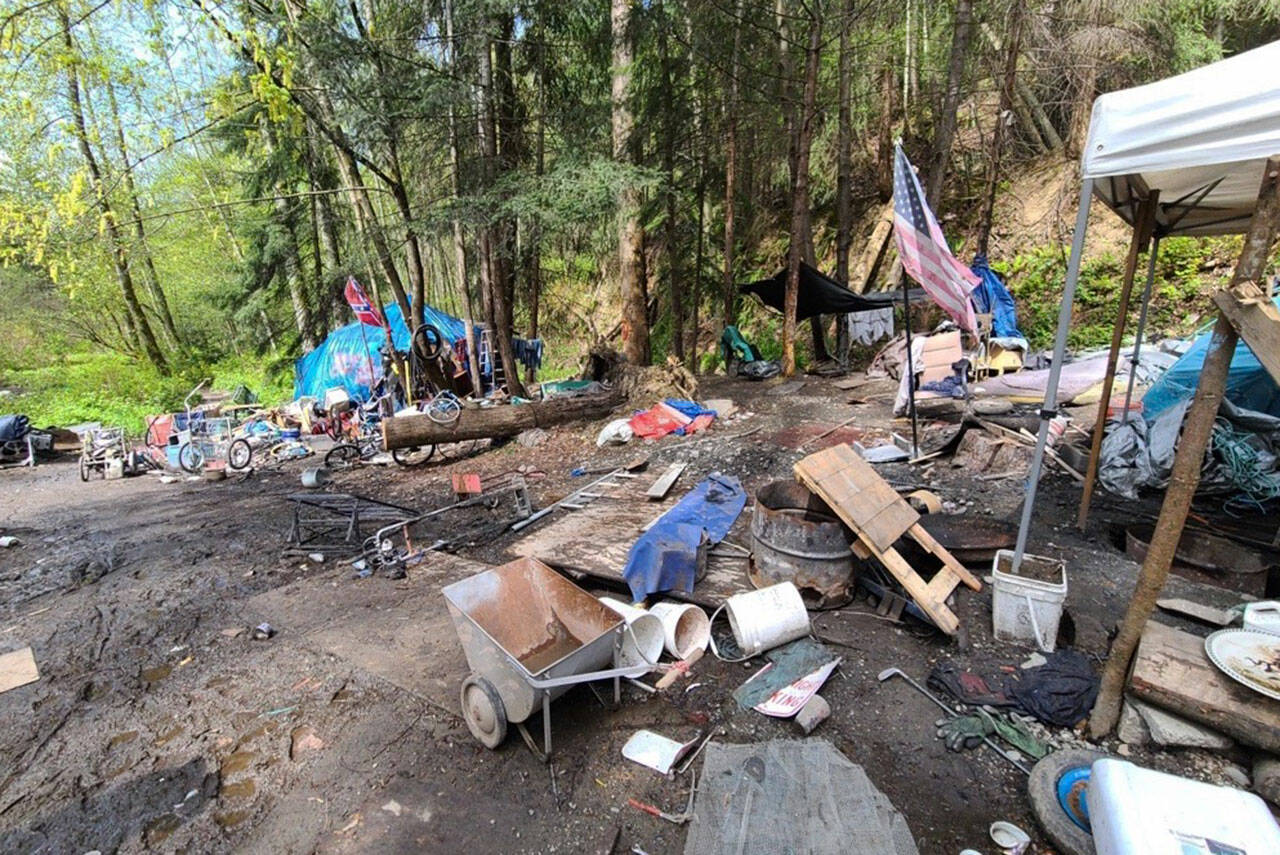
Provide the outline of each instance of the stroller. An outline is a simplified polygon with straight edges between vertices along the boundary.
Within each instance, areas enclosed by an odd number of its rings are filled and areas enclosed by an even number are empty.
[[[27,416],[19,414],[0,416],[0,466],[11,466],[18,465],[35,466],[37,453],[46,453],[52,451],[53,435],[45,431],[32,430]]]

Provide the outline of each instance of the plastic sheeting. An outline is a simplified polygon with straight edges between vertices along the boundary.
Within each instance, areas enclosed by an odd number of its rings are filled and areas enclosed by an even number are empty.
[[[1245,342],[1241,340],[1237,345],[1230,364],[1225,393],[1225,398],[1240,407],[1280,417],[1280,390]],[[1209,345],[1211,331],[1207,331],[1198,337],[1189,350],[1172,365],[1147,391],[1142,399],[1144,415],[1149,421],[1182,401],[1190,400],[1195,394]],[[1280,297],[1276,302],[1280,306]]]
[[[797,299],[797,319],[802,320],[822,314],[839,314],[880,308],[892,299],[893,294],[886,295],[879,300],[857,295],[843,285],[807,264],[801,263]],[[771,278],[740,285],[739,292],[746,294],[755,294],[767,305],[779,311],[784,311],[784,304],[787,272],[785,268]]]
[[[307,395],[323,400],[325,390],[341,386],[355,400],[364,401],[369,399],[372,389],[382,377],[382,359],[379,350],[386,342],[385,329],[355,322],[335,330],[314,350],[295,360],[294,400]],[[427,305],[424,310],[425,323],[436,327],[451,345],[465,337],[465,327],[462,321]],[[410,348],[410,333],[397,303],[391,303],[382,310],[390,327],[395,348],[403,353]]]
[[[990,267],[986,256],[978,253],[970,269],[979,277],[979,284],[970,295],[978,313],[992,313],[992,336],[998,338],[1012,338],[1021,339],[1023,350],[1027,349],[1025,338],[1017,327],[1016,307],[1013,299],[1002,280]]]
[[[663,591],[692,592],[696,578],[698,548],[705,537],[711,545],[723,540],[745,507],[746,493],[738,478],[713,472],[688,493],[635,542],[629,554],[623,575],[631,590],[633,601],[640,602],[651,594]]]
[[[1113,423],[1104,437],[1099,457],[1098,480],[1110,492],[1131,499],[1137,498],[1140,489],[1161,489],[1167,486],[1183,421],[1192,401],[1189,397],[1177,402],[1152,419],[1130,419],[1125,424]],[[1198,493],[1238,494],[1243,485],[1226,460],[1227,443],[1223,442],[1223,428],[1249,435],[1250,454],[1257,468],[1256,475],[1260,482],[1270,484],[1272,493],[1280,490],[1280,418],[1267,414],[1238,407],[1226,399],[1220,406],[1217,424],[1205,456]]]
[[[1100,96],[1094,103],[1087,141],[1082,156],[1083,179],[1099,179],[1094,191],[1126,221],[1132,223],[1135,209],[1126,204],[1134,189],[1120,176],[1138,176],[1148,189],[1161,191],[1157,221],[1172,234],[1212,234],[1244,231],[1255,207],[1265,159],[1280,150],[1280,44],[1273,43],[1165,80]],[[1212,187],[1204,198],[1198,198],[1199,191]]]
[[[726,745],[711,741],[707,746],[690,828],[684,847],[684,855],[775,855],[779,853],[856,853],[860,855],[918,855],[918,849],[904,817],[872,782],[862,767],[854,764],[824,739],[806,739]]]

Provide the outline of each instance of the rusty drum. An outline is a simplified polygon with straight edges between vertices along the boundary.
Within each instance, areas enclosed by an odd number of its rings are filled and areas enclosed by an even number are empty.
[[[748,576],[755,587],[762,588],[789,581],[798,587],[808,609],[822,609],[842,606],[852,599],[855,582],[855,558],[849,547],[855,537],[822,500],[794,481],[774,481],[757,492],[751,524],[753,553]]]

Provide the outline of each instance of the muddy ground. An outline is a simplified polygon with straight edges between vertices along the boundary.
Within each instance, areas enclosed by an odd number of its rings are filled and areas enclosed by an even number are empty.
[[[348,563],[281,554],[303,463],[214,484],[143,477],[81,484],[72,460],[0,472],[0,531],[22,542],[0,552],[0,653],[30,645],[42,674],[38,682],[0,694],[0,852],[166,852],[681,852],[686,830],[627,807],[629,796],[680,812],[688,794],[688,775],[669,780],[620,757],[621,744],[639,727],[689,739],[713,727],[725,742],[794,738],[795,725],[738,709],[730,694],[757,666],[702,660],[691,680],[660,697],[624,685],[621,708],[611,709],[587,688],[576,688],[553,704],[555,752],[550,765],[539,762],[514,733],[497,752],[482,748],[470,735],[457,707],[459,644],[442,608],[439,587],[508,557],[515,536],[494,531],[502,511],[478,510],[448,524],[450,539],[475,542],[454,556],[435,554],[401,579],[355,578]],[[990,592],[960,594],[957,610],[969,629],[967,649],[917,624],[892,624],[862,601],[814,616],[819,632],[838,643],[844,661],[823,691],[834,713],[811,737],[828,739],[866,772],[905,816],[922,853],[953,855],[965,846],[990,851],[986,828],[995,819],[1013,820],[1044,846],[1028,807],[1023,774],[986,750],[949,753],[933,735],[939,711],[901,682],[877,683],[879,671],[894,665],[921,679],[944,657],[990,673],[1026,660],[1030,649],[992,640]],[[828,380],[808,378],[799,390],[706,377],[700,396],[732,399],[743,412],[702,436],[600,450],[593,442],[600,423],[555,429],[536,447],[510,444],[412,471],[376,465],[338,474],[332,487],[428,510],[449,502],[452,472],[502,473],[524,467],[538,508],[581,486],[568,475],[575,466],[607,465],[647,451],[652,472],[678,459],[690,464],[676,489],[687,489],[713,469],[740,476],[749,491],[789,473],[796,459],[831,442],[887,438],[891,389],[860,390],[856,406]],[[1046,474],[1031,539],[1033,550],[1067,560],[1076,647],[1101,658],[1134,582],[1137,566],[1117,547],[1112,526],[1136,510],[1104,499],[1084,536],[1072,526],[1080,489],[1062,473]],[[939,458],[926,465],[891,464],[882,470],[893,483],[927,486],[964,514],[1014,520],[1023,495],[1017,479],[984,480]],[[1145,763],[1223,781],[1227,761],[1195,752],[1149,755],[1134,751]],[[258,641],[250,628],[269,621],[277,634]],[[817,436],[853,416],[852,424],[818,440]]]

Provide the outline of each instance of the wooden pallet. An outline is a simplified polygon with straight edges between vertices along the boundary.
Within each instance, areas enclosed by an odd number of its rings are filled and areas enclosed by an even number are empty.
[[[958,619],[945,603],[960,582],[978,592],[982,587],[981,582],[932,537],[919,523],[919,514],[860,456],[846,443],[809,455],[794,466],[795,475],[802,484],[825,501],[859,538],[852,548],[861,558],[875,557],[896,577],[911,597],[942,631],[953,635],[959,627]],[[921,578],[893,546],[905,534],[941,561],[943,566],[929,583]]]

